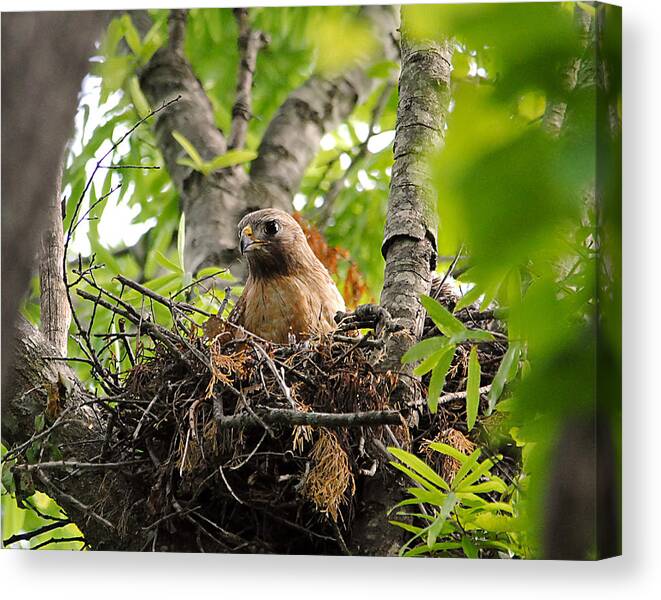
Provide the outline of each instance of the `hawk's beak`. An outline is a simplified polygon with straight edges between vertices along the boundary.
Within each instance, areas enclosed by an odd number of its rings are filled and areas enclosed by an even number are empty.
[[[242,230],[240,238],[240,251],[243,256],[249,247],[255,242],[252,227],[249,225]]]

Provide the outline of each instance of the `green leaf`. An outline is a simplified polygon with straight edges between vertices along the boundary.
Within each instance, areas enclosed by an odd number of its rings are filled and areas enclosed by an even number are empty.
[[[445,501],[447,494],[437,489],[433,491],[416,487],[408,488],[408,492],[415,497],[421,502],[437,506],[441,506]]]
[[[182,211],[179,221],[178,227],[177,244],[177,248],[180,270],[185,273],[185,237],[186,233],[185,230],[186,222],[185,217],[185,213]]]
[[[481,493],[496,492],[504,493],[507,491],[507,487],[502,480],[498,480],[494,478],[492,480],[465,487],[461,487],[461,493],[472,493],[477,494]]]
[[[469,457],[455,448],[447,444],[440,442],[433,442],[428,446],[434,450],[447,455],[457,460],[463,464]]]
[[[435,521],[428,527],[427,538],[427,546],[432,546],[435,542],[445,522],[458,502],[457,496],[451,491],[447,496],[440,509],[439,514]]]
[[[418,546],[417,547],[407,551],[402,556],[411,557],[418,556],[422,554],[426,554],[445,550],[458,549],[463,547],[459,542],[439,542],[430,546],[426,545]]]
[[[212,172],[221,169],[252,161],[257,157],[257,153],[249,150],[231,150],[221,155],[217,156],[213,159],[205,164],[205,170],[207,170],[207,175]]]
[[[471,559],[475,559],[479,557],[479,551],[477,547],[473,542],[468,536],[463,536],[461,543],[462,548],[466,557]]]
[[[197,163],[189,158],[184,157],[176,159],[176,163],[182,166],[186,166],[194,170],[199,172],[204,173],[204,165]]]
[[[469,472],[477,463],[481,455],[481,449],[476,449],[461,466],[455,475],[452,484],[452,488],[455,489]]]
[[[171,133],[175,140],[179,143],[189,156],[193,163],[192,167],[201,172],[204,170],[204,162],[196,149],[190,141],[182,134],[175,130]],[[180,159],[176,162],[180,164],[185,164],[181,161],[185,159]]]
[[[516,532],[524,530],[521,521],[517,518],[506,516],[493,514],[492,512],[485,512],[476,515],[473,521],[474,527],[490,532],[496,533],[507,532]]]
[[[424,294],[421,298],[421,302],[427,311],[429,315],[441,332],[448,337],[452,337],[463,333],[466,329],[463,323],[455,317],[444,307],[438,301]]]
[[[161,28],[161,23],[156,22],[144,37],[142,45],[142,49],[139,55],[140,63],[144,65],[148,62],[156,51],[163,43],[163,37],[160,30]]]
[[[450,341],[455,344],[459,344],[468,341],[474,341],[478,342],[482,341],[487,342],[495,339],[492,333],[484,330],[470,329],[466,329],[462,332],[451,336]]]
[[[433,370],[429,385],[427,402],[430,410],[434,415],[437,411],[438,405],[438,400],[444,388],[446,377],[456,350],[456,346],[451,346],[444,351]]]
[[[394,520],[390,520],[389,523],[393,525],[397,526],[411,533],[418,534],[422,531],[422,527],[417,527],[404,522]]]
[[[479,285],[474,285],[457,303],[454,310],[456,312],[460,310],[469,306],[479,299],[482,294],[482,291]]]
[[[520,352],[520,344],[516,343],[512,343],[509,347],[501,362],[492,382],[488,397],[488,404],[487,415],[491,414],[495,407],[497,402],[501,395],[505,385],[512,375],[513,370],[513,366],[518,360]]]
[[[35,433],[39,433],[42,432],[45,426],[45,415],[43,413],[37,414],[34,419],[34,427]]]
[[[428,481],[441,488],[449,491],[449,485],[430,467],[420,459],[414,455],[398,448],[390,447],[389,450],[396,458],[428,480]]]
[[[151,111],[150,106],[140,87],[138,77],[134,75],[129,80],[128,87],[132,102],[140,118],[145,118]]]
[[[406,364],[423,359],[432,354],[447,347],[450,343],[449,339],[439,336],[426,339],[419,342],[410,348],[403,356],[401,360],[402,364]]]
[[[93,73],[102,79],[102,86],[100,102],[105,103],[111,93],[121,89],[126,78],[133,72],[135,60],[132,56],[126,55],[124,56],[114,56],[106,58],[103,62],[95,64],[92,69]]]
[[[484,461],[475,469],[469,474],[465,478],[461,483],[461,484],[456,487],[457,491],[463,491],[465,487],[471,485],[483,476],[487,475],[496,462],[490,458]],[[499,460],[503,457],[499,455],[495,459]]]
[[[437,488],[431,484],[428,480],[421,476],[411,469],[399,463],[391,462],[392,466],[396,468],[421,485],[425,487],[428,491],[433,492],[437,491]]]
[[[468,367],[467,394],[466,399],[467,425],[468,431],[472,430],[475,424],[479,407],[480,395],[479,391],[481,375],[479,362],[477,352],[477,347],[473,346],[470,351]]]
[[[435,367],[439,359],[446,350],[442,349],[435,352],[426,358],[413,370],[413,374],[419,377],[423,376]]]
[[[100,47],[101,54],[107,57],[115,54],[119,42],[125,33],[121,19],[113,19],[108,26],[105,37]]]
[[[174,273],[182,274],[183,272],[180,266],[170,260],[164,255],[159,251],[154,251],[154,258],[158,264],[159,264],[164,268]]]
[[[6,462],[3,461],[2,466],[1,482],[6,491],[12,493],[15,489],[15,484],[12,469],[16,462],[15,460],[11,460]]]
[[[140,55],[142,48],[142,44],[139,33],[133,24],[131,17],[127,14],[122,16],[122,22],[124,29],[124,36],[128,45],[133,53],[136,55]]]

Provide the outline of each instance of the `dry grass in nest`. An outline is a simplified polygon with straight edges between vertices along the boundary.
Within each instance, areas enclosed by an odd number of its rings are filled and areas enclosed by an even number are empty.
[[[309,455],[313,465],[303,487],[303,495],[314,503],[317,508],[321,513],[329,515],[333,521],[337,523],[340,505],[347,502],[356,493],[355,480],[350,468],[348,455],[342,447],[336,434],[322,427],[319,432],[319,436]]]

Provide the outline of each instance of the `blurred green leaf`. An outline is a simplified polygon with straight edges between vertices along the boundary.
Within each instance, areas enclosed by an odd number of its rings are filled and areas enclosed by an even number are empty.
[[[202,171],[204,166],[204,162],[198,152],[190,141],[181,133],[175,130],[172,133],[173,138],[177,141],[186,152],[193,163],[184,163],[179,160],[179,164],[188,164],[197,170]]]
[[[467,422],[468,431],[472,430],[476,420],[480,401],[480,366],[477,353],[477,347],[473,346],[470,351],[468,367],[467,392],[466,400]]]

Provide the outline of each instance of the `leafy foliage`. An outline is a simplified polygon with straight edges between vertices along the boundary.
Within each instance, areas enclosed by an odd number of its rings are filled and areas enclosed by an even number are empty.
[[[430,317],[443,335],[425,339],[408,350],[401,359],[404,364],[422,360],[414,370],[414,374],[420,376],[432,371],[427,399],[430,411],[436,412],[438,399],[443,391],[445,379],[458,345],[467,342],[482,342],[495,340],[493,334],[485,330],[469,328],[452,314],[440,302],[428,296],[422,296],[421,301]],[[479,365],[476,349],[473,345],[469,357],[467,407],[469,415],[468,430],[473,428],[479,403]]]
[[[554,492],[553,467],[564,450],[557,444],[571,423],[588,423],[596,416],[608,423],[608,434],[599,442],[620,452],[619,366],[622,345],[619,338],[621,279],[619,192],[620,188],[619,65],[619,8],[568,3],[520,4],[418,6],[406,8],[415,35],[454,38],[456,47],[452,77],[453,108],[448,120],[446,144],[434,160],[440,224],[438,237],[441,255],[452,257],[461,252],[458,281],[463,294],[455,310],[477,305],[481,311],[495,306],[505,318],[509,348],[490,387],[488,411],[507,416],[511,435],[523,451],[524,493],[513,498],[516,509],[527,515],[532,555],[539,556],[544,538],[544,510]],[[418,375],[434,368],[429,386],[430,409],[435,410],[446,364],[442,340],[429,340],[411,349],[404,361],[421,360]],[[479,371],[476,354],[471,350],[467,388],[468,430],[475,423],[475,393]],[[448,344],[460,331],[451,317],[422,299]],[[548,112],[559,105],[564,117],[561,129],[555,132],[546,120]],[[580,28],[587,16],[592,18],[591,35]],[[592,449],[595,440],[582,439],[576,442]],[[604,70],[607,84],[594,72],[597,67]],[[574,84],[568,83],[568,73],[573,73]],[[620,484],[613,474],[612,489]]]
[[[395,448],[388,449],[400,462],[392,462],[393,466],[403,472],[417,486],[408,488],[410,496],[394,507],[395,514],[408,520],[390,520],[392,524],[414,534],[400,549],[400,556],[463,556],[470,558],[502,556],[509,558],[527,556],[524,541],[524,528],[521,518],[515,515],[512,499],[516,492],[514,485],[508,485],[493,471],[500,457],[488,458],[480,462],[481,450],[477,449],[468,456],[450,445],[443,443],[430,443],[429,448],[434,452],[446,455],[460,463],[459,469],[451,480],[447,481],[418,457],[408,452]],[[417,513],[408,511],[417,508]]]

